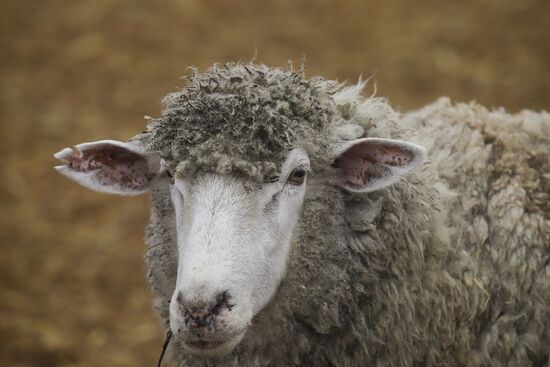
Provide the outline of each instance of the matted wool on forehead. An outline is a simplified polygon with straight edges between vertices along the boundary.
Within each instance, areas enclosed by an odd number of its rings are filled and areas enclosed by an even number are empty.
[[[295,70],[290,66],[284,69],[272,69],[264,65],[235,63],[212,67],[205,72],[193,72],[184,88],[165,97],[161,116],[151,122],[145,135],[146,151],[159,155],[180,174],[185,175],[201,170],[224,174],[232,173],[245,176],[256,181],[265,181],[277,176],[284,160],[290,150],[297,147],[305,148],[315,164],[315,157],[326,152],[328,145],[327,128],[337,109],[332,96],[340,87],[338,83],[317,77],[306,80],[303,69]]]

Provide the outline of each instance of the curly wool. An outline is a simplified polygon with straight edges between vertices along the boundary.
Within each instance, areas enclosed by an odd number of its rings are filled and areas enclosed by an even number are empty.
[[[502,110],[489,111],[477,104],[451,104],[446,98],[415,112],[400,116],[383,99],[362,97],[360,85],[342,88],[331,96],[336,106],[324,129],[336,140],[369,136],[409,140],[427,146],[430,159],[419,172],[386,189],[366,194],[348,193],[326,181],[326,175],[318,174],[310,177],[301,217],[293,240],[287,275],[274,299],[255,319],[243,341],[230,355],[218,360],[197,359],[186,354],[176,339],[170,349],[177,366],[284,366],[299,365],[332,366],[412,366],[416,365],[477,366],[497,365],[526,366],[548,364],[550,339],[550,221],[549,216],[550,114],[526,111],[513,116]],[[153,190],[151,223],[148,228],[148,250],[149,282],[157,295],[156,308],[168,329],[168,308],[176,280],[177,259],[173,225],[173,210],[165,183],[159,181]],[[318,164],[321,170],[329,167]]]
[[[321,158],[324,150],[328,145],[325,128],[335,115],[336,106],[331,96],[341,87],[338,83],[318,78],[306,79],[302,69],[294,70],[291,66],[287,69],[271,69],[263,65],[250,63],[217,65],[202,73],[195,70],[184,88],[163,98],[164,108],[161,117],[153,121],[149,127],[146,150],[161,157],[181,175],[191,175],[200,169],[222,174],[238,174],[259,182],[275,180],[288,150],[298,146],[309,147],[310,153]]]

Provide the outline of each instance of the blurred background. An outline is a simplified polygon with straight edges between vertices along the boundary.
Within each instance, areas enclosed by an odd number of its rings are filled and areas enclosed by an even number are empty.
[[[203,68],[215,62],[250,60],[257,51],[257,60],[273,66],[284,66],[290,58],[298,65],[304,55],[307,59],[306,73],[355,82],[360,74],[374,77],[378,84],[378,95],[385,96],[402,111],[418,108],[445,94],[456,101],[476,100],[489,107],[503,106],[512,112],[525,108],[538,110],[550,108],[550,0],[468,0],[456,1],[422,0],[349,1],[259,0],[162,0],[26,1],[0,0],[0,171],[0,366],[154,366],[163,339],[145,280],[143,230],[147,220],[148,197],[126,198],[98,194],[77,186],[54,172],[52,153],[66,146],[103,138],[127,139],[144,128],[143,115],[159,116],[160,97],[184,84],[180,78],[191,64]]]

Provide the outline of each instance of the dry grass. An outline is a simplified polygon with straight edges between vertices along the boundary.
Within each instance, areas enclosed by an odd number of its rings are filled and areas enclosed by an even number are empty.
[[[52,153],[69,144],[104,138],[124,139],[143,129],[143,115],[158,115],[160,97],[183,83],[179,79],[189,65],[204,67],[214,62],[252,58],[257,49],[260,62],[283,66],[289,58],[298,62],[307,55],[309,75],[320,74],[333,78],[355,80],[359,74],[374,74],[379,83],[378,93],[404,109],[420,106],[443,94],[458,100],[476,99],[489,106],[504,106],[514,111],[522,108],[549,109],[550,94],[550,3],[546,0],[383,1],[328,1],[278,0],[274,1],[170,0],[154,2],[121,0],[73,1],[4,1],[0,2],[1,83],[0,88],[0,145],[2,176],[0,183],[0,366],[151,366],[158,355],[162,338],[144,279],[142,234],[147,215],[147,198],[124,199],[88,192],[54,173]]]

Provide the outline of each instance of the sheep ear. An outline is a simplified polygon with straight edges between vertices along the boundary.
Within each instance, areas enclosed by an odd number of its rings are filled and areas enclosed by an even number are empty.
[[[378,190],[388,186],[396,182],[404,176],[414,170],[422,163],[426,156],[426,151],[424,147],[408,142],[388,139],[370,138],[364,138],[351,141],[339,147],[333,166],[338,169],[338,178],[340,186],[351,192],[368,192]]]
[[[73,148],[66,148],[54,154],[55,158],[61,160],[65,164],[54,167],[57,171],[74,181],[86,187],[100,192],[123,195],[135,195],[143,193],[149,190],[151,182],[155,175],[151,172],[147,159],[140,146],[136,144],[110,140],[104,140],[80,144]]]

